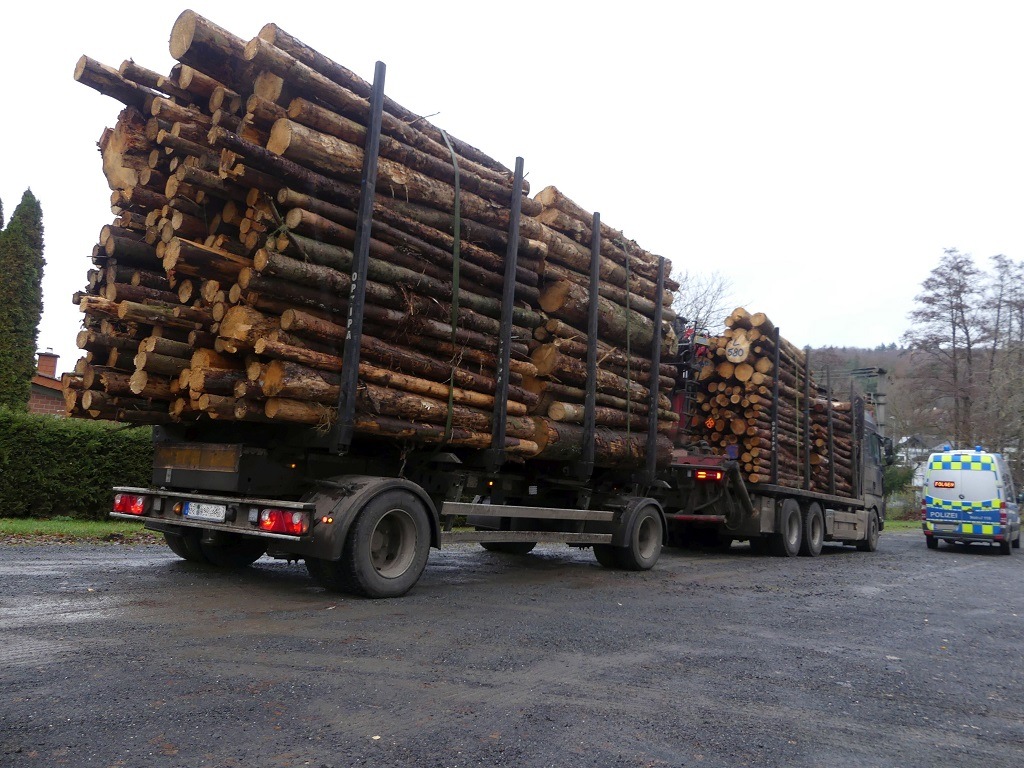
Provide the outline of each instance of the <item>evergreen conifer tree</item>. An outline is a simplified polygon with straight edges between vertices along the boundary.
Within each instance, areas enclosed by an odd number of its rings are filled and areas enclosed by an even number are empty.
[[[38,199],[27,189],[6,227],[0,234],[0,405],[25,411],[31,391],[31,379],[36,369],[35,357],[38,327],[42,312],[43,236],[42,211]],[[0,208],[0,226],[3,222],[2,208]]]

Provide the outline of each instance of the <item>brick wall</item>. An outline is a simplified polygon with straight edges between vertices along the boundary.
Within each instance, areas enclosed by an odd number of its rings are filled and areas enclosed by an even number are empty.
[[[28,406],[30,412],[35,414],[65,416],[65,402],[60,392],[46,389],[37,386],[33,386]]]

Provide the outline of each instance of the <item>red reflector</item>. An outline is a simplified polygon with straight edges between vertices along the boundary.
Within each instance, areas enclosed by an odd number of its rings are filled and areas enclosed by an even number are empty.
[[[141,515],[145,512],[146,497],[132,494],[116,494],[114,500],[113,511],[124,514]]]
[[[260,529],[269,532],[281,533],[291,535],[301,535],[307,532],[309,528],[309,521],[306,513],[297,511],[277,509],[264,509],[260,511],[259,524]]]
[[[697,481],[718,481],[722,480],[724,473],[720,470],[695,470],[695,477]]]

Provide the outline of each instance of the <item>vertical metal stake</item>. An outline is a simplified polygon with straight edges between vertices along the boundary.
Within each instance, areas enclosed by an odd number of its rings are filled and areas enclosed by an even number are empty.
[[[779,404],[780,390],[780,332],[776,326],[773,337],[774,351],[773,370],[774,374],[772,407],[771,412],[771,484],[776,485],[778,481],[778,451],[779,447],[778,434]]]
[[[496,374],[496,388],[492,424],[492,446],[485,460],[491,472],[504,464],[506,435],[507,405],[509,383],[510,353],[514,305],[524,167],[523,157],[517,157],[516,162],[505,263],[501,311],[498,363]]]
[[[660,389],[660,368],[661,360],[663,304],[665,277],[665,258],[659,257],[654,314],[654,330],[651,354],[651,365],[649,389],[649,406],[648,429],[646,448],[646,474],[648,483],[653,483],[656,475],[658,410]]]
[[[833,396],[830,369],[826,371],[828,395],[827,412],[828,444],[829,458],[829,484],[830,494],[836,495],[836,470],[835,465],[836,451],[834,437],[834,430],[833,407],[832,408]]]
[[[811,373],[810,364],[810,349],[805,350],[804,381],[804,431],[804,490],[810,490],[811,484],[811,468],[810,459],[811,429],[810,416],[811,412],[810,393],[810,377]]]
[[[587,379],[585,393],[585,406],[583,426],[583,446],[581,459],[576,465],[576,475],[581,478],[589,478],[593,472],[595,455],[597,355],[599,295],[601,237],[600,232],[600,213],[594,213],[592,223],[591,255],[589,276],[587,342]]]
[[[336,420],[331,441],[334,453],[346,454],[352,444],[355,411],[366,286],[366,273],[368,264],[384,96],[385,65],[379,60],[376,64],[370,103],[371,114],[364,151],[364,157],[352,268],[351,290],[349,299],[345,343],[343,351],[341,381]]]

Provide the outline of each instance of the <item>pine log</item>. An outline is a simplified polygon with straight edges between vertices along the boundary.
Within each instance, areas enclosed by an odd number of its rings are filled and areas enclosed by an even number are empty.
[[[557,209],[573,219],[581,227],[571,226],[581,235],[580,243],[589,245],[592,236],[590,230],[593,214],[587,211],[563,194],[553,185],[539,191],[534,198],[546,209]],[[656,275],[658,267],[658,257],[639,247],[634,241],[628,240],[622,232],[611,227],[602,221],[601,226],[602,240],[617,244],[622,251],[628,252],[632,261],[646,267],[651,275]],[[671,262],[666,260],[666,275],[671,272]],[[679,286],[675,284],[669,290],[678,290]]]
[[[219,395],[233,395],[235,384],[246,379],[244,371],[219,368],[192,370],[189,381],[189,388],[195,391]]]
[[[342,139],[352,135],[348,117],[364,127],[369,122],[370,105],[368,100],[358,96],[347,89],[341,88],[334,92],[335,106],[338,112],[333,112],[303,98],[294,98],[289,105],[285,116],[316,130]],[[417,129],[417,124],[409,124],[384,111],[382,115],[382,135],[390,137],[402,143],[450,163],[451,153],[443,141],[436,141]],[[513,177],[506,171],[497,171],[462,156],[458,161],[459,167],[474,175],[507,187],[510,196]]]
[[[645,433],[628,433],[602,427],[595,430],[594,442],[595,456],[595,465],[601,467],[622,467],[639,466],[644,462],[647,438]],[[577,425],[558,422],[545,418],[533,417],[535,427],[534,440],[540,449],[535,458],[562,461],[571,461],[581,459],[584,439],[583,428]],[[656,458],[658,466],[665,466],[671,461],[672,442],[663,435],[658,435],[656,443],[657,454]]]
[[[186,10],[179,15],[172,28],[170,39],[170,55],[178,61],[239,92],[247,90],[254,75],[254,68],[243,56],[245,44],[241,39],[191,10]]]
[[[655,315],[656,307],[654,301],[639,294],[629,292],[625,289],[600,280],[598,288],[599,295],[624,307],[628,307],[652,319]],[[547,282],[566,281],[577,284],[589,294],[589,275],[585,275],[557,263],[553,262],[545,264],[544,275]],[[663,295],[662,315],[664,320],[669,321],[675,318],[676,314],[670,305],[672,294],[666,290]]]
[[[369,98],[372,89],[371,85],[354,73],[311,48],[273,24],[267,24],[261,30],[258,36],[334,82],[363,98]],[[446,139],[438,129],[422,117],[411,112],[385,95],[384,110],[407,124],[413,125],[435,141],[444,144]],[[452,145],[460,155],[512,177],[512,172],[478,149],[454,137],[449,136]],[[529,187],[524,185],[524,193]]]
[[[653,339],[654,325],[652,320],[635,311],[627,309],[599,295],[598,323],[600,335],[606,340],[631,346],[635,349],[650,349]],[[589,295],[577,284],[567,281],[558,281],[542,289],[539,306],[546,312],[574,324],[587,325],[588,319]],[[662,354],[674,355],[678,344],[670,325],[665,324],[663,333]]]
[[[623,375],[626,367],[634,372],[649,372],[651,367],[651,358],[635,355],[628,355],[619,348],[611,346],[601,342],[598,347],[598,366],[608,366],[614,368],[619,375]],[[559,351],[581,360],[585,360],[587,356],[587,343],[576,340],[581,334],[570,328],[576,335],[569,338],[561,337],[553,338],[552,343],[557,347]],[[671,378],[674,383],[679,371],[671,364],[662,363],[659,368],[660,376]],[[569,327],[558,321],[553,321],[565,328]],[[544,327],[550,327],[552,321],[548,320]]]
[[[636,415],[630,416],[621,410],[604,407],[595,407],[595,423],[600,426],[623,428],[630,427],[644,432],[648,426],[648,420],[646,416]],[[555,421],[580,424],[584,422],[585,414],[585,406],[577,403],[555,402],[548,408],[547,416]],[[674,428],[676,420],[658,421],[658,432],[668,433]]]
[[[74,71],[75,80],[140,111],[145,113],[148,102],[159,95],[151,89],[139,85],[125,78],[116,70],[84,55],[79,58]]]
[[[445,277],[451,274],[454,264],[452,253],[454,242],[452,237],[389,211],[381,206],[375,206],[373,237],[371,241],[371,254],[390,259],[400,249],[411,249],[437,267],[444,270]],[[339,244],[350,246],[354,241],[355,214],[345,209],[315,200],[306,195],[289,192],[288,197],[293,206],[300,198],[311,204],[310,209],[294,207],[285,216],[285,224],[291,230],[320,240],[330,236],[332,230]],[[460,244],[460,270],[465,279],[473,280],[498,292],[503,288],[504,260],[496,254],[463,240]],[[537,274],[517,264],[516,275],[516,298],[536,304],[539,294],[535,287],[538,282]],[[343,230],[336,230],[331,226],[331,222],[345,226]]]
[[[335,125],[338,130],[335,135],[324,133],[289,119],[278,120],[274,125],[267,143],[267,149],[321,173],[352,181],[351,166],[344,160],[352,154],[352,147],[362,147],[365,143],[365,127],[338,115]],[[380,141],[381,160],[428,178],[452,185],[456,182],[455,170],[450,158],[442,159],[415,149],[383,134]],[[511,192],[510,187],[478,176],[466,169],[459,168],[458,180],[463,194],[472,194],[501,205],[511,205]],[[527,216],[539,214],[542,206],[528,198],[522,198],[521,203],[522,213]]]
[[[561,353],[556,343],[539,346],[531,355],[531,359],[540,376],[553,376],[560,380],[585,386],[588,378],[587,367],[585,362]],[[628,391],[633,399],[643,398],[649,396],[650,374],[641,371],[631,380],[616,374],[604,367],[599,367],[597,374],[597,387],[599,391],[625,396]],[[667,377],[660,380],[661,390],[671,390],[675,382]],[[640,383],[638,376],[642,376],[648,380]]]
[[[387,262],[377,258],[369,258],[367,272],[368,279],[396,288],[402,288],[451,302],[453,294],[451,281],[445,282]],[[318,242],[309,238],[293,235],[293,239],[307,260],[345,273],[351,269],[352,252],[347,249]],[[501,318],[501,300],[464,290],[459,290],[459,303],[481,314],[494,318]],[[521,327],[535,328],[543,322],[542,317],[536,312],[517,306],[513,310],[513,322]]]

